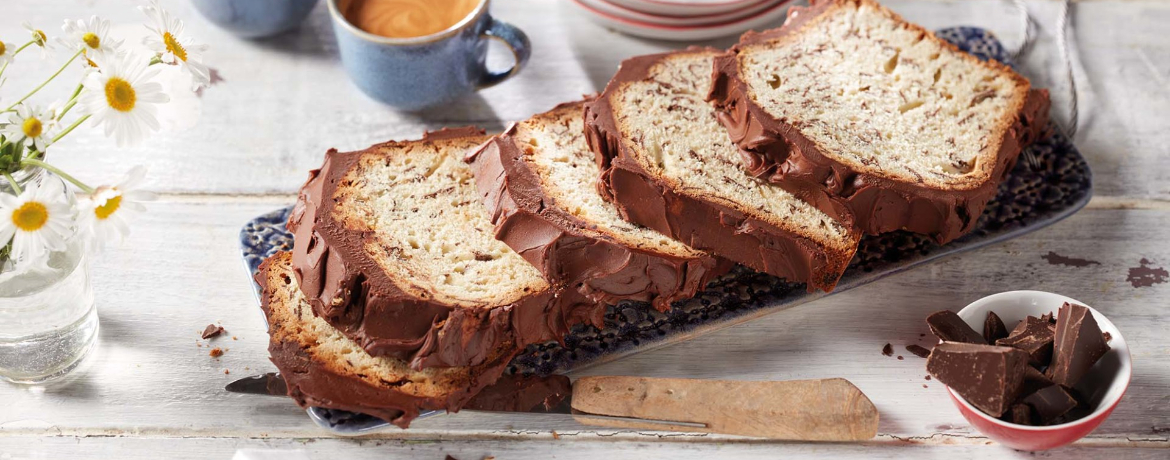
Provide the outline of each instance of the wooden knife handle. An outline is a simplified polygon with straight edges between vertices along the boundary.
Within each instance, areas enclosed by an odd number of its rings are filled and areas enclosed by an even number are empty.
[[[572,407],[575,419],[584,424],[620,428],[718,433],[790,440],[815,441],[854,441],[871,439],[876,435],[879,415],[871,401],[851,382],[840,378],[817,380],[779,381],[736,381],[605,376],[579,378],[573,385]],[[592,414],[660,420],[705,423],[707,428],[689,427],[588,417]]]

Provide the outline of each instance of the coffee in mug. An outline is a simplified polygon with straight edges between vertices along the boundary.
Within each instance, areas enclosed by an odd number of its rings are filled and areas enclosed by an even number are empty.
[[[339,2],[344,17],[352,24],[369,33],[390,38],[409,38],[426,36],[443,31],[457,24],[474,11],[481,0],[350,0]]]

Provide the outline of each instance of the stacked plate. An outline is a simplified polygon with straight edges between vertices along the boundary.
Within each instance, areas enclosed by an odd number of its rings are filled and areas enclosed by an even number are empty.
[[[566,0],[596,22],[608,28],[632,35],[658,39],[688,41],[701,40],[739,34],[750,29],[763,29],[779,25],[785,16],[788,4],[793,0]]]

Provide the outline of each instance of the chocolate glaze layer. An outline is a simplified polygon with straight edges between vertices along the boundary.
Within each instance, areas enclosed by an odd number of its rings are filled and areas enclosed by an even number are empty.
[[[363,248],[368,236],[365,231],[348,228],[333,216],[334,196],[343,178],[369,150],[343,153],[330,149],[321,169],[312,171],[302,190],[287,227],[294,234],[293,265],[302,289],[317,315],[358,343],[371,355],[394,357],[409,361],[413,368],[480,365],[489,359],[488,353],[501,342],[513,342],[519,347],[532,343],[558,339],[567,331],[552,291],[531,293],[512,305],[476,308],[457,307],[413,294],[390,278]],[[382,148],[413,142],[423,143],[469,137],[482,141],[487,139],[482,130],[468,127],[428,133],[419,141],[383,144],[370,149]]]
[[[470,410],[521,412],[533,411],[539,406],[546,410],[556,407],[566,398],[571,396],[571,384],[568,377],[561,375],[552,375],[543,377],[531,376],[505,375],[491,385],[486,387],[467,403],[464,408]]]
[[[616,122],[610,99],[624,84],[649,78],[652,67],[672,53],[636,57],[624,61],[602,95],[585,106],[585,127],[586,139],[602,171],[597,186],[603,197],[616,204],[624,218],[672,237],[696,249],[704,250],[762,272],[797,282],[807,282],[809,291],[817,289],[831,291],[852,257],[852,253],[835,256],[826,252],[814,242],[802,236],[746,215],[742,212],[713,200],[700,199],[676,192],[640,165]],[[681,53],[699,53],[719,50],[691,48]]]
[[[416,418],[421,410],[445,410],[456,412],[485,387],[496,381],[518,349],[510,344],[501,344],[497,349],[493,360],[472,370],[472,378],[468,385],[456,387],[441,397],[422,397],[402,392],[391,386],[375,385],[358,376],[340,372],[328,363],[313,358],[302,344],[289,340],[279,340],[274,334],[269,346],[270,359],[277,366],[288,388],[288,395],[304,408],[313,406],[364,413],[380,418],[405,429]],[[272,329],[278,327],[270,306],[273,291],[280,287],[268,285],[266,272],[277,258],[273,257],[264,262],[255,278],[262,288],[261,305]]]
[[[574,296],[574,306],[565,308],[566,324],[588,323],[601,328],[606,304],[615,304],[624,299],[650,302],[659,311],[668,310],[671,302],[692,297],[705,286],[708,279],[730,268],[731,264],[719,264],[714,256],[698,252],[692,257],[670,254],[627,246],[596,229],[596,225],[586,221],[556,205],[546,193],[535,170],[525,158],[526,154],[515,137],[517,126],[509,129],[466,157],[475,172],[476,183],[483,202],[491,212],[497,239],[505,243],[541,271],[550,282],[565,288],[564,296]],[[583,102],[561,104],[550,112],[583,111]]]
[[[1012,169],[1022,148],[1047,135],[1049,100],[1047,91],[1031,89],[1016,119],[1007,130],[986,180],[972,187],[941,190],[922,183],[905,182],[856,171],[828,156],[793,126],[774,117],[752,101],[747,83],[740,76],[736,52],[746,46],[771,41],[800,30],[803,25],[836,4],[833,0],[813,1],[810,7],[791,7],[787,22],[782,27],[760,33],[750,32],[743,35],[739,43],[715,61],[712,87],[708,97],[719,109],[718,117],[740,149],[740,155],[749,174],[776,183],[831,215],[851,214],[858,229],[872,235],[898,230],[905,230],[929,235],[941,244],[961,236],[973,228],[987,203],[995,194],[999,184]],[[1024,86],[1028,85],[1027,80],[1017,76]],[[944,45],[958,51],[953,45],[943,41]],[[992,61],[993,66],[1007,67]]]

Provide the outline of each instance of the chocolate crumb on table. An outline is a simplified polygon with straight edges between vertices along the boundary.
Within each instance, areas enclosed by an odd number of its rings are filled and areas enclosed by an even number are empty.
[[[222,326],[218,326],[214,324],[209,324],[204,330],[201,335],[201,339],[209,339],[217,336],[221,334],[225,331]]]
[[[891,344],[887,342],[882,349],[882,354],[885,356],[892,356],[893,354],[893,348]]]
[[[907,351],[913,354],[918,357],[923,358],[928,358],[930,354],[930,350],[924,347],[914,344],[912,344],[905,347]]]
[[[897,358],[899,360],[904,360],[904,357],[902,355],[898,355]]]

